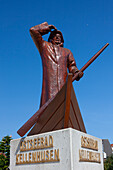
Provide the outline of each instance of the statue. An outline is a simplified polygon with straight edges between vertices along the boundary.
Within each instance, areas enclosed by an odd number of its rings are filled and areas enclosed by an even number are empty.
[[[91,65],[94,61],[106,48],[109,44],[109,43],[105,44],[83,67],[79,70],[78,69],[75,61],[73,55],[70,50],[63,47],[64,41],[62,34],[59,30],[57,30],[55,26],[51,25],[50,24],[49,26],[47,22],[42,23],[42,24],[35,26],[30,29],[30,33],[38,49],[42,59],[43,69],[43,82],[41,99],[40,108],[17,132],[21,137],[25,135],[30,129],[32,127],[33,127],[29,133],[28,132],[28,136],[31,135],[37,134],[60,129],[71,127],[78,130],[86,133],[86,131],[80,110],[77,101],[72,84],[73,80],[78,80],[83,76],[83,72]],[[51,32],[49,37],[48,42],[43,40],[42,36],[47,33]],[[67,68],[71,74],[72,72],[71,76],[69,73],[66,81],[67,73]]]
[[[67,75],[67,67],[69,71],[69,72],[73,74],[73,77],[78,72],[76,80],[78,80],[83,76],[83,72],[79,72],[78,67],[77,69],[76,63],[73,56],[72,52],[70,50],[63,47],[64,41],[62,33],[58,30],[57,30],[55,26],[51,25],[47,25],[49,24],[46,22],[45,22],[41,24],[33,27],[30,29],[30,33],[33,40],[35,44],[38,49],[42,60],[43,70],[43,80],[42,91],[40,107],[45,104],[48,100],[57,94],[63,86],[65,84]],[[49,37],[48,42],[43,40],[42,36],[50,32],[51,32]]]

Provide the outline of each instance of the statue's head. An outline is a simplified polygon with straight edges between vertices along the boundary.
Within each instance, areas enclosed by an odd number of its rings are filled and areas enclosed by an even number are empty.
[[[50,42],[59,46],[63,47],[63,45],[64,41],[63,36],[61,32],[62,31],[56,30],[55,30],[51,32],[49,37],[48,42]]]

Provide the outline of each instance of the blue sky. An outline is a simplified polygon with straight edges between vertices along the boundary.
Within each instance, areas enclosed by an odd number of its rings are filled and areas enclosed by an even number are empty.
[[[83,1],[85,0],[73,1],[59,0],[55,1],[47,0],[40,1],[35,0],[17,1],[0,0],[0,139],[6,135],[12,135],[13,138],[20,138],[16,131],[39,109],[42,81],[42,68],[40,56],[29,34],[29,28],[46,21],[50,24],[54,25],[63,32],[65,42],[64,46],[72,51],[79,69],[104,45],[108,42],[110,44],[108,47],[99,57],[84,73],[84,77],[78,82],[75,81],[73,84],[80,108],[88,134],[101,138],[109,139],[112,144],[113,142],[113,138],[112,134],[113,128],[113,68],[113,15],[113,0],[97,0],[93,1],[91,0]],[[44,36],[46,41],[48,36]]]

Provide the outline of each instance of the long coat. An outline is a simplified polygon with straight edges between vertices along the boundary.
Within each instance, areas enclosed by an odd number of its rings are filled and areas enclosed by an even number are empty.
[[[55,45],[50,42],[44,41],[44,38],[43,40],[42,35],[46,34],[51,31],[50,30],[50,29],[47,22],[46,22],[39,25],[35,26],[30,29],[30,33],[36,46],[38,49],[42,60],[43,70],[43,80],[42,91],[40,107],[44,104],[51,98],[57,94],[58,92],[62,87],[66,81],[67,73],[67,67],[69,71],[70,72],[74,73],[74,72],[78,71],[73,55],[69,49],[64,48],[57,45]]]

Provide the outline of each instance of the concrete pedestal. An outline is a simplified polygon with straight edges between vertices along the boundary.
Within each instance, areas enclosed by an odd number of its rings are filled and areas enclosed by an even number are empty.
[[[84,133],[71,128],[67,128],[69,129],[66,129],[50,132],[37,135],[30,136],[25,138],[13,140],[11,142],[10,169],[13,170],[103,170],[103,163],[102,144],[102,140],[93,136]]]

